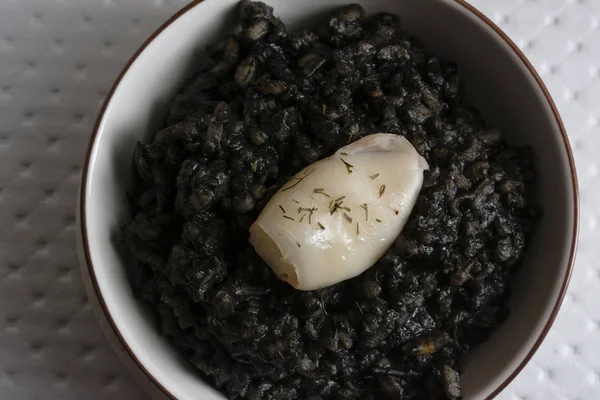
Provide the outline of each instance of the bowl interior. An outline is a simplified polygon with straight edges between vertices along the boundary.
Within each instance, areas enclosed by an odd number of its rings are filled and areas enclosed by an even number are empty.
[[[493,335],[491,339],[473,352],[462,375],[465,399],[480,399],[489,396],[511,375],[532,349],[550,317],[566,279],[576,223],[574,186],[566,147],[559,125],[541,88],[518,56],[494,30],[459,3],[449,0],[359,0],[369,13],[388,10],[401,16],[405,31],[422,39],[429,51],[457,62],[462,76],[466,81],[469,101],[482,111],[489,124],[501,128],[512,145],[527,144],[533,146],[538,174],[538,202],[544,207],[544,217],[535,234],[525,261],[515,280],[510,317]],[[203,383],[189,366],[156,331],[151,315],[132,295],[124,268],[128,260],[115,235],[129,217],[125,195],[133,177],[131,154],[136,141],[147,139],[161,126],[169,100],[191,74],[195,60],[201,59],[204,47],[229,32],[236,21],[237,0],[206,0],[190,8],[166,28],[140,53],[118,85],[102,117],[92,148],[83,188],[85,192],[81,218],[86,227],[90,259],[101,297],[122,337],[136,357],[163,387],[178,399],[221,399],[220,395]],[[349,0],[306,0],[300,1],[266,0],[292,29],[305,24]]]

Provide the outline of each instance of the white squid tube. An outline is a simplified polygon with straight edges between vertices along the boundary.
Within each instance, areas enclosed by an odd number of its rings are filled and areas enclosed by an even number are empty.
[[[370,135],[340,149],[333,155],[310,165],[298,173],[275,194],[250,228],[250,241],[257,252],[273,270],[277,276],[299,290],[316,290],[355,277],[374,265],[393,243],[402,230],[415,204],[423,183],[423,171],[428,169],[428,164],[405,138],[394,134],[379,133]]]

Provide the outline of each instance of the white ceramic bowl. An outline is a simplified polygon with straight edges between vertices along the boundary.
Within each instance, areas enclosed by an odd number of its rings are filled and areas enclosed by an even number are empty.
[[[534,148],[538,180],[538,200],[545,210],[522,269],[516,276],[510,318],[493,333],[492,339],[473,351],[462,376],[465,399],[493,398],[516,376],[537,349],[553,322],[568,284],[576,246],[578,218],[578,197],[574,163],[564,128],[554,105],[539,77],[520,51],[493,23],[461,0],[359,0],[369,13],[387,11],[400,15],[405,31],[421,38],[430,51],[457,62],[462,76],[466,80],[468,100],[480,109],[490,124],[502,128],[511,145],[529,144]],[[131,159],[135,142],[149,137],[161,125],[170,99],[190,74],[199,51],[231,29],[236,20],[236,0],[195,1],[176,14],[153,35],[133,57],[115,84],[102,110],[92,137],[83,173],[79,206],[79,244],[84,280],[104,329],[118,353],[153,396],[183,399],[219,399],[224,398],[205,384],[192,369],[156,331],[149,312],[133,298],[124,268],[125,256],[114,234],[129,218],[124,194],[133,175]],[[344,4],[350,0],[266,0],[292,29],[330,11],[334,6]]]

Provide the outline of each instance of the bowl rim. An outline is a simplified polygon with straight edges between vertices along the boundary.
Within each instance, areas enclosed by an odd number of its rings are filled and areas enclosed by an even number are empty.
[[[80,245],[83,250],[83,257],[92,286],[88,292],[88,296],[94,295],[99,304],[103,314],[101,317],[105,318],[111,330],[128,356],[151,383],[170,399],[177,399],[174,395],[160,383],[140,361],[124,339],[118,327],[114,321],[103,298],[97,279],[89,248],[86,213],[88,176],[90,171],[90,163],[94,147],[107,109],[117,88],[132,65],[152,41],[180,17],[205,0],[193,0],[174,14],[152,33],[142,44],[128,61],[119,74],[102,105],[89,141],[82,173],[78,203],[78,215],[81,241]],[[511,373],[485,400],[491,400],[497,397],[516,377],[528,363],[539,348],[546,337],[556,318],[566,293],[573,270],[579,234],[579,190],[575,164],[572,150],[565,127],[555,103],[542,79],[526,56],[505,32],[478,9],[464,0],[447,0],[454,2],[462,7],[494,31],[515,53],[537,83],[550,107],[560,131],[568,160],[573,193],[573,234],[567,267],[558,296],[549,317],[534,344],[526,355]]]

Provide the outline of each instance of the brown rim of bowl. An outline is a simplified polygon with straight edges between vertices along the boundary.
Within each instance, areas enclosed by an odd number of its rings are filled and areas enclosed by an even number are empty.
[[[575,165],[572,151],[565,128],[556,106],[548,90],[537,72],[530,62],[514,42],[493,22],[481,12],[464,0],[452,0],[466,9],[495,31],[517,55],[530,72],[545,96],[560,129],[568,159],[573,187],[574,215],[573,236],[567,270],[561,286],[559,294],[549,318],[542,331],[529,352],[511,374],[485,400],[492,400],[509,385],[531,359],[542,343],[554,322],[566,293],[573,268],[578,238],[579,214],[579,192]],[[100,111],[89,143],[84,166],[82,172],[82,178],[80,190],[80,214],[82,242],[88,271],[97,298],[112,330],[129,356],[146,376],[163,394],[172,399],[176,399],[142,364],[125,341],[111,316],[102,296],[96,277],[90,254],[87,233],[86,205],[87,201],[86,191],[90,160],[101,122],[114,93],[124,76],[138,57],[153,40],[176,20],[188,11],[205,0],[194,0],[172,16],[154,32],[148,38],[128,61],[113,85]]]

